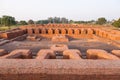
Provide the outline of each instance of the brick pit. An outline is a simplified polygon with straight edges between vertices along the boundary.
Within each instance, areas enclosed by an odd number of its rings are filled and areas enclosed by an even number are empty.
[[[108,30],[104,28],[94,27],[95,26],[89,27],[89,25],[83,25],[61,24],[48,24],[46,25],[35,25],[23,26],[18,29],[13,30],[6,32],[1,32],[0,35],[1,40],[0,41],[0,71],[1,77],[0,75],[0,80],[119,80],[120,78],[120,31],[114,30]]]

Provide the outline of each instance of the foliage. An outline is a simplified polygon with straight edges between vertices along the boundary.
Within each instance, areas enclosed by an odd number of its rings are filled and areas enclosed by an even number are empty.
[[[34,21],[33,20],[29,20],[28,23],[29,24],[34,24]]]
[[[0,26],[1,24],[2,18],[0,18]]]
[[[50,22],[47,20],[40,20],[35,23],[39,24],[48,24]]]
[[[5,26],[9,26],[14,25],[16,24],[15,19],[15,18],[11,16],[7,16],[5,15],[1,18],[0,19],[0,24]]]
[[[75,21],[71,20],[68,22],[71,24],[75,23]]]
[[[23,20],[18,23],[21,25],[27,25],[27,22]]]
[[[67,19],[63,17],[62,19],[61,17],[61,23],[69,23],[68,19]]]
[[[48,19],[35,21],[35,22],[31,19],[27,22],[24,20],[19,21],[15,21],[15,18],[11,16],[7,16],[5,15],[1,17],[0,20],[0,27],[5,26],[9,26],[10,29],[10,26],[17,25],[21,25],[34,24],[34,23],[38,24],[42,24],[55,23],[62,24],[60,23],[66,24],[70,23],[71,24],[100,24],[101,25],[107,23],[107,24],[111,24],[111,22],[108,23],[106,19],[103,17],[97,19],[99,20],[95,21],[94,20],[86,21],[80,21],[68,20],[68,19],[64,17],[60,18],[62,17],[49,17]],[[112,25],[114,25],[116,27],[120,27],[120,19],[118,20],[113,22]]]
[[[95,21],[93,20],[89,21],[74,21],[74,23],[81,24],[95,24]]]
[[[44,20],[39,20],[38,19],[37,24],[42,24],[55,23],[68,23],[69,22],[68,19],[67,19],[63,17],[64,18],[56,17],[49,17],[48,19]]]
[[[103,17],[99,18],[98,19],[96,22],[96,23],[101,25],[106,23],[108,21]]]
[[[120,28],[120,19],[117,20],[112,23],[113,26],[118,27]]]

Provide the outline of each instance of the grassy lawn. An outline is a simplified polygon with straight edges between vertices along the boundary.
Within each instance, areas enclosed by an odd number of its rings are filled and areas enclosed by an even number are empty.
[[[5,26],[0,26],[0,31],[4,31],[16,28],[19,26],[9,26],[11,27]]]

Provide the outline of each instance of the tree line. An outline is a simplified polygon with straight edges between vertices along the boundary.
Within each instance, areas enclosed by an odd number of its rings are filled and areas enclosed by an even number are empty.
[[[15,18],[11,16],[2,16],[2,18],[0,18],[0,25],[7,26],[15,25],[16,23]]]
[[[15,17],[9,16],[4,15],[4,17],[3,15],[0,19],[0,26],[7,26],[18,25],[22,25],[35,24],[42,24],[55,23],[69,23],[69,20],[63,17],[63,18],[58,17],[54,17],[53,19],[53,17],[49,17],[49,18],[45,20],[41,20],[35,21],[31,20],[31,19],[27,21],[24,20],[18,21],[15,20]]]
[[[64,18],[56,17],[49,17],[48,19],[44,20],[39,20],[35,23],[39,24],[43,24],[54,23],[69,23],[69,20],[63,17]]]
[[[112,26],[119,27],[120,29],[120,19],[112,21],[111,22],[106,20],[104,17],[99,18],[95,21],[96,20],[84,21],[80,21],[68,20],[67,18],[63,17],[62,18],[58,17],[49,17],[48,19],[35,21],[31,20],[31,19],[27,21],[24,20],[18,21],[15,20],[15,17],[5,15],[1,17],[0,20],[0,26],[8,26],[17,25],[21,25],[36,24],[45,24],[52,23],[56,23],[60,24],[58,23],[69,24],[97,24],[101,25],[106,24],[108,23],[114,25]]]

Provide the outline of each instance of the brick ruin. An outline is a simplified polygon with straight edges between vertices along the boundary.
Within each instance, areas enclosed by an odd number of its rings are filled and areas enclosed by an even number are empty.
[[[0,75],[0,80],[119,80],[120,78],[120,32],[119,30],[107,29],[100,26],[89,25],[85,25],[61,24],[48,24],[46,25],[34,25],[22,26],[19,28],[4,32],[0,32],[0,71],[1,77]],[[104,43],[109,46],[114,46],[118,49],[112,48],[111,47],[109,52],[107,49],[103,49],[104,46],[100,46],[99,50],[96,46],[98,45],[90,45],[91,46],[89,49],[89,43],[87,43],[92,41],[90,40],[97,40]],[[39,48],[38,49],[35,53],[33,48],[33,50],[32,51],[31,47]],[[83,43],[85,38],[85,41],[87,38],[87,41],[86,45],[82,44],[79,42]],[[77,48],[78,44],[79,45],[85,45],[80,49]],[[29,43],[30,44],[25,45],[28,41]],[[23,43],[19,45],[18,44],[19,42]],[[15,41],[15,45],[10,44],[12,43],[13,44]],[[41,49],[38,47],[42,45]],[[88,48],[84,50],[85,46]],[[85,54],[83,56],[83,49]],[[36,45],[34,45],[34,42],[36,42]],[[16,48],[12,49],[12,47],[15,47]],[[20,47],[17,48],[16,45]],[[45,47],[46,44],[48,48]],[[83,42],[80,41],[82,40]],[[30,48],[27,47],[29,46]]]
[[[119,40],[120,42],[120,38],[119,34],[120,36],[120,31],[107,29],[96,27],[92,27],[79,25],[75,25],[65,24],[67,25],[63,24],[64,25],[60,24],[62,25],[58,24],[52,24],[54,25],[50,24],[47,24],[49,25],[45,25],[39,26],[40,25],[34,26],[22,26],[21,29],[24,30],[26,29],[28,34],[31,35],[41,36],[51,38],[57,35],[62,35],[60,36],[64,35],[63,36],[65,35],[70,37],[79,38],[93,38],[94,36],[94,35],[104,38],[112,40]]]

